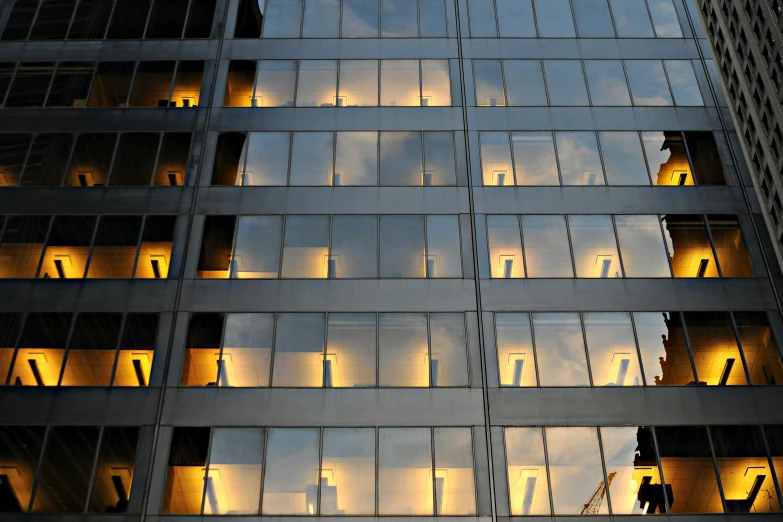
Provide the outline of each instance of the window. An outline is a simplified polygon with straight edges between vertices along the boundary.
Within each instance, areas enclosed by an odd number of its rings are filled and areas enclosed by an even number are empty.
[[[558,171],[553,141],[551,133],[545,132],[513,132],[511,136],[512,149],[514,160],[514,168],[518,185],[559,185]]]
[[[546,466],[541,428],[504,428],[504,434],[510,506],[512,516],[547,515],[551,513],[550,506],[548,476]]]
[[[5,107],[11,108],[16,107],[43,107],[46,95],[54,73],[55,64],[52,62],[21,62],[17,68],[16,73],[5,101]]]
[[[699,185],[726,185],[726,177],[720,153],[713,133],[709,132],[688,131],[684,133],[685,141],[691,159],[693,163],[693,174],[696,180]]]
[[[645,0],[610,0],[611,7],[613,14],[618,37],[623,38],[652,38],[655,36],[647,8],[645,4]]]
[[[112,6],[98,0],[82,0],[77,5],[71,24],[68,35],[68,39],[83,39],[87,40],[103,38],[105,32],[108,24]]]
[[[174,101],[169,102],[176,62],[170,61],[156,61],[154,62],[141,62],[137,69],[129,103],[130,107],[163,107],[176,106]]]
[[[420,106],[424,107],[443,106],[451,106],[451,88],[450,81],[449,64],[447,60],[421,60],[422,91]]]
[[[378,244],[378,220],[376,216],[334,216],[332,222],[331,245],[331,252],[327,261],[329,278],[376,278],[378,274],[376,260]]]
[[[329,258],[329,216],[290,216],[286,218],[281,278],[310,278],[323,279],[327,278],[331,262]]]
[[[381,428],[379,432],[378,497],[378,513],[382,515],[400,514],[411,515],[433,515],[433,479],[436,479],[431,472],[433,467],[432,458],[431,433],[428,428]]]
[[[501,60],[474,60],[473,63],[476,86],[476,106],[501,106],[506,105],[501,66]]]
[[[30,29],[38,7],[38,0],[17,0],[14,4],[7,20],[6,26],[2,34],[2,40],[25,40]]]
[[[94,62],[60,62],[55,75],[47,97],[46,107],[66,107],[82,108],[86,106],[86,98],[95,69]]]
[[[508,106],[546,106],[548,103],[541,62],[534,60],[503,60],[503,66]]]
[[[332,107],[340,105],[340,101],[336,98],[337,74],[337,62],[333,60],[300,60],[299,65],[299,76],[296,103],[296,107]]]
[[[88,278],[132,278],[133,267],[141,226],[142,218],[137,216],[106,216],[101,218],[94,241],[86,276]]]
[[[555,514],[571,515],[585,512],[584,499],[590,499],[597,485],[604,481],[600,452],[595,428],[583,427],[545,427],[550,479],[552,484],[552,500]],[[598,508],[598,514],[608,514],[608,503],[602,503]]]
[[[607,2],[607,0],[574,0],[573,5],[577,28],[580,38],[603,37],[607,37],[611,38],[615,36],[612,20]]]
[[[335,170],[332,182],[332,186],[353,185],[378,186],[378,132],[339,132],[336,136],[336,147]]]
[[[378,38],[379,34],[379,6],[378,2],[362,0],[342,0],[342,9],[341,34],[343,38]]]
[[[653,386],[687,385],[692,374],[692,365],[685,337],[684,329],[679,312],[634,312],[633,314],[639,349],[644,367],[646,385]]]
[[[457,216],[451,215],[427,215],[426,220],[426,257],[424,261],[425,277],[430,278],[461,278],[460,232]]]
[[[22,315],[17,313],[0,313],[0,385],[4,384],[8,374],[22,325]]]
[[[381,37],[418,37],[417,20],[417,0],[385,0],[381,2]]]
[[[221,386],[244,387],[252,387],[269,386],[274,326],[274,314],[247,313],[231,314],[226,315],[220,352],[217,384]]]
[[[420,37],[447,37],[447,32],[445,10],[445,5],[443,0],[418,0],[419,15]]]
[[[649,168],[654,185],[694,185],[694,179],[685,149],[682,135],[678,132],[671,132],[654,131],[641,133],[642,139]]]
[[[188,159],[191,143],[191,135],[188,133],[165,133],[161,141],[160,150],[157,160],[153,183],[159,186],[179,186],[184,185],[187,180],[187,171]]]
[[[116,367],[114,374],[113,386],[147,386],[150,382],[151,367],[154,359],[154,353],[158,328],[158,314],[140,313],[134,313],[126,315],[122,338],[117,358]]]
[[[275,343],[275,351],[272,382],[272,386],[287,387],[319,387],[323,386],[324,369],[327,365],[323,364],[325,319],[323,314],[293,313],[278,314]]]
[[[529,387],[537,385],[535,359],[532,342],[532,332],[529,315],[520,313],[496,313],[495,318],[495,331],[499,369],[500,386]],[[520,484],[516,483],[516,476],[512,482],[510,475],[509,485],[512,490],[512,497],[524,494],[527,478]],[[530,514],[521,510],[511,514]],[[522,486],[523,491],[514,491],[517,486]],[[512,499],[512,511],[514,502]]]
[[[584,63],[593,106],[631,106],[631,99],[622,64],[620,60],[585,60]]]
[[[702,216],[668,215],[663,217],[665,234],[673,272],[675,277],[715,277],[719,276],[709,237]]]
[[[500,215],[498,216],[487,216],[487,233],[489,248],[491,278],[525,278],[525,261],[522,249],[518,215]]]
[[[89,134],[80,134],[76,141],[65,181],[67,185],[84,187],[97,185],[102,186],[107,183],[113,154],[117,140],[117,134]],[[127,154],[125,150],[146,138],[136,139],[140,136],[124,134],[123,145],[119,151],[120,160],[125,159],[121,156]],[[124,166],[118,162],[114,172],[119,175],[121,183],[125,177]],[[142,155],[135,152],[134,157],[138,158]],[[130,170],[135,174],[136,170],[132,168]],[[60,185],[59,181],[55,184]]]
[[[691,61],[687,60],[664,60],[675,103],[681,106],[700,106],[704,104],[699,88]]]
[[[493,38],[497,36],[497,30],[493,0],[469,0],[468,5],[470,17],[470,35],[475,38],[486,37]]]
[[[262,514],[281,514],[314,515],[318,508],[317,497],[319,478],[319,430],[307,428],[270,428],[267,445],[267,453],[262,506]]]
[[[735,312],[734,317],[740,342],[747,364],[752,384],[760,385],[774,385],[783,382],[783,368],[776,343],[768,324],[768,320],[764,312]]]
[[[414,185],[419,185],[423,183],[421,134],[417,132],[380,132],[380,154],[381,159],[380,182],[381,186]]]
[[[16,472],[4,473],[3,487],[4,491],[3,501],[0,505],[0,512],[24,512],[28,511],[33,492],[34,483],[43,445],[45,431],[45,427],[1,426],[0,431],[0,461],[5,466],[11,467]]]
[[[684,316],[688,334],[688,338],[695,366],[696,374],[689,375],[688,381],[697,383],[701,385],[747,385],[744,363],[731,322],[728,312],[685,312]]]
[[[424,169],[421,184],[424,186],[432,186],[456,185],[454,137],[453,133],[449,132],[423,132],[424,156]],[[410,183],[416,185],[419,183]]]
[[[419,66],[417,60],[382,60],[381,65],[381,106],[419,106],[420,89],[419,84]]]
[[[205,515],[257,515],[259,507],[263,458],[264,430],[260,428],[214,428],[212,432],[212,439],[209,448],[208,466],[205,474],[203,510]]]
[[[186,514],[197,515],[201,513],[204,490],[207,483],[206,478],[206,467],[209,449],[210,428],[206,427],[195,428],[175,427],[172,434],[166,479],[161,512],[165,514]]]
[[[253,95],[253,87],[256,74],[256,62],[250,61],[230,60],[226,86],[224,94],[223,106],[228,107],[250,107],[256,99]],[[286,62],[279,61],[275,62],[266,62],[271,64],[278,63],[288,63]],[[293,85],[291,88],[291,99],[293,99]]]
[[[302,31],[302,38],[337,38],[339,34],[340,0],[307,0],[305,4]]]
[[[300,30],[303,6],[303,0],[268,0],[266,4],[266,9],[264,12],[264,19],[263,38],[298,38],[300,35]]]
[[[592,312],[584,314],[584,326],[590,362],[593,386],[639,386],[643,384],[634,335],[632,328],[629,313],[607,313]]]
[[[320,515],[373,515],[375,511],[376,434],[374,428],[323,428],[323,444],[320,483]]]
[[[660,223],[657,216],[638,216],[615,216],[615,222],[619,244],[623,259],[623,266],[626,277],[671,277],[666,250],[661,233]]]
[[[532,0],[496,0],[499,32],[501,37],[536,37],[535,19],[533,13]]]
[[[584,342],[579,314],[575,313],[533,313],[533,319],[540,386],[589,386],[589,381]]]
[[[435,506],[435,515],[476,515],[475,479],[473,467],[472,434],[469,428],[437,427],[433,429],[434,457]]]
[[[175,78],[172,90],[169,106],[186,108],[191,107],[197,107],[199,103],[201,86],[204,69],[204,62],[200,61],[179,61]]]
[[[484,186],[497,186],[514,185],[514,174],[512,166],[509,136],[507,132],[480,132],[480,139],[481,159],[483,182]]]
[[[248,184],[254,181],[253,176],[245,176],[246,146],[246,135],[242,133],[222,133],[218,135],[212,173],[212,185],[233,185],[242,186],[248,178]],[[288,150],[284,150],[284,172],[287,173],[288,165]],[[285,140],[290,139],[290,135],[284,132]],[[260,149],[253,154],[264,153]],[[259,136],[259,140],[263,140],[263,136]],[[275,165],[282,163],[278,160]],[[278,156],[280,151],[275,151]]]
[[[121,314],[105,314],[81,314],[77,316],[66,355],[65,369],[59,383],[63,386],[109,386],[111,382],[112,372],[122,317]]]
[[[190,319],[180,382],[181,386],[216,386],[219,368],[217,364],[220,359],[221,335],[223,328],[224,318],[222,314],[204,313],[200,314],[193,314]]]
[[[564,185],[601,185],[605,184],[595,133],[589,132],[556,132],[555,136],[562,181]]]
[[[112,39],[140,39],[143,35],[144,30],[150,8],[151,0],[118,0],[115,6],[110,24],[108,29],[107,38]]]
[[[260,60],[258,64],[257,74],[255,82],[255,88],[250,105],[256,107],[294,107],[294,91],[296,80],[296,62],[292,60]],[[324,79],[328,81],[329,71],[322,71],[320,78],[315,73],[310,75],[315,79]],[[319,89],[313,89],[314,97]],[[336,84],[336,80],[331,83]]]
[[[286,132],[250,132],[245,144],[242,156],[247,157],[240,177],[237,181],[240,186],[274,185],[283,186],[287,184],[288,162],[290,147],[291,134]]]
[[[581,60],[544,60],[544,67],[549,95],[550,105],[555,106],[585,106],[590,105]]]
[[[379,83],[378,60],[340,60],[340,67],[338,106],[353,107],[378,106]]]
[[[51,217],[35,216],[27,216],[23,217],[8,217],[0,244],[0,258],[3,262],[0,266],[0,274],[4,278],[32,278],[36,276],[48,229],[51,221]]]
[[[568,0],[534,0],[535,10],[538,27],[539,37],[572,38],[576,36],[573,24],[572,14]]]
[[[783,442],[783,426],[778,425],[774,426],[767,426],[763,427],[771,456],[771,461],[777,477],[781,477],[780,471],[781,473],[783,462],[783,448],[781,445]],[[778,478],[778,485],[779,487],[781,478]]]
[[[427,314],[387,314],[380,314],[379,323],[379,386],[429,387],[431,367],[427,333]]]
[[[524,215],[522,219],[522,228],[524,240],[525,256],[528,277],[534,278],[565,277],[569,278],[574,276],[571,254],[569,247],[568,233],[564,216],[540,216]]]
[[[323,360],[324,370],[324,387],[351,388],[372,387],[376,385],[376,315],[368,313],[330,313],[328,316],[326,353]],[[351,504],[355,506],[363,505],[366,500],[359,496],[354,498]],[[374,512],[374,506],[369,509],[365,507],[356,509],[355,513]],[[354,487],[360,487],[361,480]]]
[[[84,277],[89,252],[89,248],[95,226],[96,218],[92,216],[55,216],[48,239],[38,277],[45,279],[50,278],[71,279],[75,278],[79,279]]]
[[[381,242],[380,255],[380,278],[421,278],[425,276],[425,266],[423,254],[425,254],[425,243],[424,220],[422,216],[391,216],[385,215],[380,217],[380,238]]]
[[[662,63],[656,60],[626,60],[625,64],[634,104],[638,106],[669,106],[674,104],[671,95]]]
[[[63,180],[63,174],[67,167],[74,139],[71,134],[37,134],[33,140],[24,169],[21,184],[23,186],[60,186]],[[71,161],[75,160],[71,156]]]
[[[98,453],[99,459],[94,473],[93,488],[89,509],[90,512],[101,513],[121,513],[126,512],[130,495],[132,491],[132,481],[135,465],[135,455],[139,437],[139,427],[109,427],[104,428]]]
[[[650,182],[639,136],[636,132],[599,132],[599,138],[608,184],[613,185],[649,185]]]
[[[334,135],[329,132],[296,132],[293,136],[290,182],[291,185],[332,185],[333,151],[333,143]]]
[[[14,186],[18,184],[31,141],[32,136],[27,134],[4,134],[0,136],[0,186]]]
[[[682,38],[682,33],[677,15],[676,10],[671,0],[648,0],[648,4],[657,36],[660,38]]]
[[[160,136],[156,133],[122,133],[120,137],[110,181],[110,185],[117,186],[149,185],[151,174],[155,165],[155,160],[160,142]],[[88,186],[107,183],[105,173],[97,172],[91,172],[93,180],[86,175],[88,171],[93,170],[89,164],[81,164],[77,169],[71,168],[68,178],[68,184],[80,187],[83,175]],[[107,161],[111,161],[111,150],[109,148]],[[77,145],[78,151],[81,138],[86,135],[81,135]]]
[[[100,62],[98,68],[87,105],[91,107],[126,107],[135,66],[134,62]],[[165,96],[168,101],[168,93],[170,86],[165,88]],[[117,4],[117,9],[121,6]]]
[[[432,313],[429,317],[430,339],[430,385],[434,387],[441,386],[468,386],[465,322],[465,316],[461,313]]]
[[[584,216],[569,216],[569,228],[573,249],[576,277],[581,278],[619,278],[623,276],[619,260],[611,216],[582,215]]]

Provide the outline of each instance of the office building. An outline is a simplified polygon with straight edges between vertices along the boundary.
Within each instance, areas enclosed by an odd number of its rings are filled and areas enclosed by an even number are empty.
[[[781,273],[744,156],[740,130],[733,125],[698,19],[698,1],[668,0],[15,0],[0,5],[0,482],[0,518],[4,521],[183,521],[216,515],[241,519],[393,517],[399,521],[441,518],[503,522],[520,517],[663,515],[679,521],[779,518],[783,469],[783,325],[778,290]]]

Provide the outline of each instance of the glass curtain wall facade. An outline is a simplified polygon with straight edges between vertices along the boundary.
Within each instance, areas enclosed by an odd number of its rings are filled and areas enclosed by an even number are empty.
[[[0,520],[186,521],[208,516],[278,520],[282,517],[393,517],[414,522],[443,517],[498,522],[529,516],[659,516],[692,521],[780,517],[783,474],[783,324],[778,289],[782,277],[748,167],[699,20],[700,1],[670,0],[14,0],[0,4]]]

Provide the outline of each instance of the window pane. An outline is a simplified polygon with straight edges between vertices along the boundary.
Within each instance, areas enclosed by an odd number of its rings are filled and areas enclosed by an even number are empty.
[[[95,216],[58,216],[54,219],[38,278],[80,279],[84,277],[89,248],[96,220]]]
[[[728,312],[685,312],[685,322],[687,327],[688,337],[698,377],[698,385],[747,385],[747,380],[742,359],[730,317]],[[696,383],[695,377],[691,374],[688,379],[689,383]]]
[[[135,62],[104,62],[99,64],[97,73],[93,83],[88,104],[89,107],[126,107],[131,82],[134,71]]]
[[[500,37],[536,37],[535,20],[533,15],[532,0],[496,0],[497,6]]]
[[[117,0],[112,17],[111,24],[108,31],[107,38],[112,39],[138,39],[142,37],[150,8],[151,0]]]
[[[578,514],[584,510],[583,501],[591,498],[597,485],[604,481],[601,463],[601,458],[595,428],[581,427],[547,427],[545,430],[549,460],[550,477],[552,482],[552,497],[555,514],[571,515]],[[608,503],[602,503],[598,509],[598,514],[608,514]]]
[[[134,313],[126,316],[125,324],[113,386],[148,386],[149,378],[154,357],[158,327],[158,315],[147,313]]]
[[[515,516],[522,515],[550,515],[548,483],[541,428],[526,428],[505,428],[505,444],[511,514]]]
[[[274,185],[281,186],[286,185],[291,134],[287,132],[250,132],[246,147],[247,151],[246,162],[240,182],[242,186]]]
[[[319,186],[325,186],[332,185],[333,153],[333,132],[294,132],[293,141],[290,176],[290,185]]]
[[[50,429],[35,496],[32,508],[32,512],[82,512],[85,508],[92,469],[98,442],[99,427],[54,427]]]
[[[636,515],[647,514],[666,513],[667,511],[652,431],[650,427],[617,427],[607,428],[600,428],[604,452],[606,471],[610,477],[614,475],[609,487],[611,498],[611,506],[613,514],[632,514]],[[672,499],[672,487],[668,484],[665,489],[669,499]]]
[[[626,313],[602,313],[593,312],[585,313],[583,317],[593,383],[594,386],[639,386],[643,385],[636,349],[636,344],[630,321],[630,316]]]
[[[684,385],[689,382],[689,378],[692,374],[691,363],[679,312],[651,312],[647,313],[633,312],[639,348],[644,366],[646,385],[651,386]]]
[[[435,185],[439,186],[456,184],[454,140],[454,136],[452,132],[423,132],[424,152],[424,175],[422,181],[423,186]]]
[[[294,103],[294,92],[296,80],[296,62],[292,60],[261,60],[258,64],[258,70],[255,85],[255,91],[252,105],[258,107],[292,107]]]
[[[205,473],[210,434],[210,427],[192,428],[174,427],[172,435],[164,496],[161,512],[165,514],[190,514],[197,515],[201,513]]]
[[[653,131],[641,133],[648,164],[654,185],[694,185],[694,180],[685,150],[681,133],[674,131]]]
[[[381,106],[420,106],[419,75],[419,62],[415,60],[381,60]]]
[[[381,0],[381,37],[418,37],[417,18],[417,0]]]
[[[180,61],[178,65],[175,81],[172,89],[170,106],[178,107],[197,107],[199,104],[200,93],[204,70],[204,61]]]
[[[550,106],[588,106],[589,102],[581,60],[544,60],[544,66],[549,94]]]
[[[569,228],[574,254],[577,278],[620,278],[622,275],[612,222],[610,216],[583,216],[569,216]]]
[[[616,227],[621,251],[623,258],[623,265],[626,277],[671,277],[671,272],[669,267],[659,221],[657,216],[627,216],[615,216]]]
[[[325,279],[328,275],[329,216],[288,216],[286,220],[283,253],[283,259],[282,278],[310,278]]]
[[[208,477],[206,481],[206,494],[204,504],[204,515],[254,515],[258,513],[261,485],[264,437],[264,428],[214,428],[212,435],[212,442],[210,448]]]
[[[422,93],[421,106],[451,106],[451,89],[448,60],[421,60],[422,87]]]
[[[348,107],[371,106],[378,106],[379,87],[378,82],[378,60],[340,60],[339,94],[338,105]]]
[[[421,132],[380,132],[380,147],[381,161],[380,186],[414,186],[422,184],[422,143]]]
[[[432,215],[427,217],[427,247],[425,273],[427,278],[461,278],[461,262],[459,226],[457,216],[440,216]]]
[[[18,184],[31,141],[32,136],[27,134],[4,134],[0,136],[0,186],[14,186]]]
[[[321,487],[320,515],[373,515],[375,511],[375,452],[376,440],[374,428],[324,428],[323,433],[323,451],[320,483]]]
[[[167,278],[170,262],[177,216],[148,216],[146,220],[139,249],[135,278]]]
[[[232,258],[231,277],[239,279],[266,279],[279,277],[279,261],[282,224],[282,218],[278,216],[240,216],[236,236],[236,242]],[[287,259],[287,263],[294,263],[295,259]],[[289,222],[293,220],[298,218],[289,218]]]
[[[191,143],[191,133],[164,133],[162,141],[156,169],[154,185],[167,185],[171,186],[178,185],[183,185],[186,181],[185,177],[187,169],[188,159]]]
[[[32,427],[2,426],[0,430],[0,461],[3,467],[13,468],[14,472],[5,475],[3,488],[4,494],[3,502],[0,506],[0,512],[26,512],[28,508],[44,438],[45,427]]]
[[[62,182],[64,173],[66,169],[73,144],[74,139],[71,134],[58,133],[60,134],[38,134],[33,140],[24,170],[21,182],[21,186],[59,186]]]
[[[46,96],[54,71],[54,63],[50,62],[24,62],[19,64],[15,77],[6,98],[5,107],[43,107]]]
[[[340,0],[306,0],[302,33],[302,38],[337,38],[339,34]]]
[[[497,36],[497,29],[495,21],[495,12],[492,0],[468,0],[469,13],[470,17],[470,36],[475,38],[482,37],[488,37],[493,38]]]
[[[570,278],[574,276],[567,230],[564,216],[529,216],[522,216],[522,224],[528,277],[534,278],[553,277],[565,277]]]
[[[15,350],[23,319],[21,313],[0,313],[0,386],[5,385],[13,354]]]
[[[374,387],[376,382],[376,315],[371,313],[329,313],[328,318],[328,324],[324,387],[349,388]],[[361,501],[359,497],[351,501],[357,504]],[[337,500],[342,500],[341,495]],[[374,512],[374,508],[369,511]]]
[[[447,36],[445,9],[444,0],[419,0],[419,15],[420,33],[421,37],[443,37]]]
[[[466,346],[465,318],[463,313],[432,313],[430,318],[431,355],[430,372],[430,381],[432,386],[464,386],[468,385]]]
[[[431,433],[429,428],[379,428],[378,511],[379,515],[433,515],[433,491]]]
[[[300,27],[302,15],[302,0],[266,0],[266,9],[263,13],[264,17],[264,23],[263,38],[298,38],[300,35]]]
[[[274,314],[227,314],[222,343],[222,351],[218,382],[219,386],[244,387],[252,387],[269,386],[270,365],[273,342]]]
[[[182,36],[187,9],[176,0],[157,0],[154,5],[147,26],[146,35],[146,39],[179,38]]]
[[[117,140],[117,134],[99,133],[86,133],[79,135],[74,148],[65,182],[68,185],[85,187],[105,184],[108,176],[113,154]],[[122,169],[119,165],[114,169],[120,173],[120,182],[124,181]],[[152,152],[153,157],[156,152]]]
[[[99,39],[103,37],[108,25],[110,13],[113,6],[99,0],[83,0],[78,3],[68,35],[68,39]]]
[[[475,75],[476,101],[476,106],[502,106],[506,104],[500,60],[473,60],[474,74]]]
[[[135,492],[130,489],[132,480],[139,434],[139,427],[112,427],[105,428],[101,445],[100,456],[95,473],[93,492],[89,511],[97,513],[121,513],[127,511],[129,496]]]
[[[71,325],[71,314],[35,313],[27,316],[9,381],[9,385],[20,386],[57,386],[63,361],[63,357]]]
[[[663,219],[665,238],[671,260],[672,269],[675,277],[719,277],[711,245],[704,222],[701,216],[682,215],[665,215]]]
[[[377,278],[378,221],[376,216],[334,216],[332,224],[331,254],[328,260],[329,278]]]
[[[129,106],[134,107],[171,107],[169,101],[176,62],[172,61],[153,61],[151,62],[140,62],[137,70],[130,97]]]
[[[0,278],[35,278],[50,222],[50,217],[8,217],[0,246]]]
[[[427,314],[418,314],[382,313],[379,317],[379,386],[404,387],[428,387],[430,370],[427,331]],[[390,513],[393,511],[381,509],[380,513]],[[396,505],[399,500],[389,505]]]
[[[696,181],[699,185],[726,185],[726,178],[720,154],[712,132],[687,131],[684,134],[687,147],[690,157],[693,162],[693,168]],[[687,158],[685,162],[687,165]]]
[[[317,492],[319,457],[319,429],[298,429],[270,428],[266,456],[266,469],[264,478],[262,514],[286,514],[305,515],[317,513]]]
[[[682,38],[682,32],[676,12],[676,10],[671,0],[648,0],[648,4],[658,38]]]
[[[323,364],[325,320],[323,314],[307,313],[283,313],[278,315],[275,344],[273,378],[272,385],[276,387],[321,387],[323,380]],[[265,512],[268,507],[264,505]]]
[[[240,107],[248,107],[253,106],[254,100],[258,105],[259,101],[253,97],[253,87],[256,75],[256,69],[259,62],[253,61],[230,60],[229,65],[226,87],[224,93],[223,106]]]
[[[10,11],[6,26],[2,34],[2,40],[25,40],[31,27],[39,2],[36,0],[17,0]]]
[[[655,36],[653,30],[648,11],[644,0],[610,0],[613,15],[618,37],[623,38],[651,38]]]
[[[715,455],[728,513],[761,513],[780,512],[780,506],[767,455],[767,451],[759,426],[715,426],[710,428]]]
[[[483,182],[484,186],[495,186],[514,185],[514,178],[512,166],[509,137],[508,132],[480,132],[481,152],[481,159]]]
[[[669,80],[676,104],[682,106],[700,106],[704,104],[692,64],[690,60],[665,60],[666,68]]]
[[[547,98],[541,62],[537,60],[504,60],[503,65],[507,92],[508,106],[547,106]]]
[[[656,427],[655,430],[664,478],[667,482],[667,493],[670,482],[672,489],[671,514],[688,513],[723,513],[723,507],[712,460],[709,441],[704,427],[671,427]]]
[[[300,60],[299,65],[299,76],[296,101],[296,107],[332,107],[336,105],[337,65],[336,60]]]
[[[755,273],[747,248],[744,241],[739,221],[735,216],[716,215],[707,217],[723,277],[753,277]]]
[[[570,5],[568,0],[534,0],[535,4],[536,19],[538,23],[539,37],[575,37],[575,33]]]
[[[65,38],[68,27],[76,2],[75,0],[48,0],[41,3],[36,19],[31,31],[30,40],[61,40]]]
[[[365,0],[343,0],[342,17],[342,38],[377,38],[379,30],[378,20],[379,16],[379,7],[378,2],[369,2]]]
[[[152,173],[160,143],[160,135],[156,133],[121,133],[114,161],[109,185],[116,186],[150,186]],[[95,172],[90,165],[77,165],[75,169],[72,165],[68,178],[67,183],[71,185],[84,186],[83,181],[89,186],[106,183],[106,173],[108,169],[108,163],[111,159],[112,146],[106,152],[106,172]],[[90,135],[81,135],[75,150],[79,151],[82,139]],[[111,139],[109,143],[113,144],[115,140]],[[84,181],[80,176],[84,176]]]
[[[635,132],[599,132],[599,137],[608,184],[615,185],[649,185],[650,181],[648,175],[639,135]]]
[[[776,343],[768,324],[765,312],[736,312],[734,316],[743,350],[753,384],[772,385],[783,383],[783,368]]]
[[[514,168],[518,185],[527,185],[534,186],[549,185],[554,186],[559,185],[558,171],[552,134],[548,132],[513,132],[511,136],[514,160]]]
[[[333,186],[352,185],[377,186],[378,181],[378,133],[373,131],[365,132],[337,132],[335,171],[333,181]]]
[[[609,11],[607,0],[573,0],[575,17],[580,38],[603,37],[614,37],[615,35],[612,23],[612,18]]]
[[[223,332],[224,320],[223,314],[211,313],[191,314],[188,330],[186,349],[182,368],[180,386],[215,386],[219,369],[218,365]]]
[[[556,132],[557,153],[560,165],[562,181],[564,185],[601,185],[605,184],[596,138],[594,132]]]
[[[487,230],[489,249],[491,278],[525,278],[524,262],[518,216],[514,215],[488,215],[487,220]]]
[[[47,98],[46,107],[67,107],[82,108],[86,107],[86,101],[87,95],[92,78],[95,71],[95,64],[90,62],[60,62]]]
[[[85,313],[77,316],[69,348],[64,372],[60,384],[62,386],[109,386],[117,348],[122,318],[121,314],[95,313]]]
[[[777,425],[772,426],[767,426],[763,427],[769,447],[772,464],[774,467],[778,482],[778,485],[780,485],[782,473],[783,473],[783,426]]]
[[[425,251],[424,238],[424,221],[423,216],[395,216],[383,215],[380,219],[380,278],[425,278],[425,270],[424,255]]]
[[[436,515],[476,515],[476,510],[472,442],[472,434],[470,428],[434,428],[435,464]]]
[[[669,106],[673,104],[663,67],[661,62],[657,60],[626,60],[625,64],[634,104],[638,106]]]
[[[593,106],[631,106],[631,99],[621,60],[585,60],[584,62]]]
[[[589,386],[585,351],[579,314],[575,313],[534,313],[533,319],[540,386]]]
[[[525,387],[536,386],[535,358],[533,353],[531,329],[529,315],[520,313],[496,313],[495,318],[496,339],[497,345],[500,382],[501,386]],[[512,490],[518,485],[511,481],[509,483]],[[524,488],[526,484],[518,484]]]

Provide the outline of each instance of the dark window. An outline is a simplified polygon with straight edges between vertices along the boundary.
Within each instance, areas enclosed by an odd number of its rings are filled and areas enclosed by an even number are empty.
[[[0,460],[4,469],[0,472],[0,512],[26,512],[28,509],[37,468],[43,444],[45,427],[22,427],[8,426],[0,428]]]
[[[3,261],[0,267],[0,278],[34,278],[37,270],[51,218],[47,216],[8,217],[0,246],[0,257]],[[0,376],[1,381],[5,376]]]
[[[71,160],[65,182],[66,185],[78,187],[104,186],[106,183],[117,138],[117,134],[79,134]]]
[[[134,62],[104,62],[99,64],[98,71],[93,85],[88,104],[91,107],[126,107],[131,82],[135,66]]]
[[[135,278],[167,279],[169,272],[177,216],[168,216],[148,216],[146,219],[140,247],[136,264]]]
[[[257,0],[240,0],[234,35],[235,38],[259,38],[261,34],[261,29],[263,17]]]
[[[133,387],[149,385],[150,374],[154,356],[158,326],[158,314],[129,314],[126,318],[121,346],[118,356],[113,384],[115,386],[129,386]]]
[[[209,38],[211,34],[212,25],[215,8],[216,0],[192,0],[190,11],[185,31],[185,38]]]
[[[242,164],[243,160],[242,155],[246,140],[246,135],[239,133],[224,133],[219,136],[216,147],[215,157],[212,175],[212,185],[235,185],[237,181],[237,175]]]
[[[21,314],[15,313],[0,313],[0,387],[5,383],[22,324],[22,318]],[[2,505],[5,493],[0,491],[0,506]],[[0,490],[4,487],[0,483]],[[3,511],[2,506],[0,510]]]
[[[57,186],[61,185],[73,145],[74,139],[71,134],[38,134],[34,139],[25,166],[20,184],[24,186]]]
[[[176,76],[171,95],[171,100],[169,106],[186,108],[198,106],[203,75],[204,65],[204,61],[181,61],[178,65]]]
[[[236,220],[236,216],[207,216],[205,220],[198,266],[197,278],[227,278],[229,274],[229,267],[232,254],[233,239]]]
[[[5,107],[39,107],[43,106],[52,77],[54,70],[54,63],[50,62],[24,62],[19,65],[5,102]]]
[[[168,107],[175,66],[175,61],[154,61],[152,62],[141,62],[137,70],[129,102],[129,106],[136,107]]]
[[[33,22],[34,17],[38,7],[38,0],[16,0],[13,7],[2,35],[2,40],[25,40]]]
[[[223,314],[211,313],[192,314],[189,325],[186,349],[182,367],[180,385],[185,386],[215,386],[218,375],[218,364],[224,321]]]
[[[691,131],[684,133],[685,137],[685,141],[693,163],[694,174],[697,184],[704,185],[726,185],[726,179],[718,149],[712,132],[699,132]]]
[[[67,107],[82,108],[86,106],[86,101],[89,88],[95,69],[94,63],[90,62],[61,62],[58,67],[52,83],[46,103],[46,107]]]
[[[69,39],[102,39],[106,31],[113,4],[104,0],[80,0],[77,6],[68,36]]]
[[[223,106],[230,107],[245,107],[256,106],[252,103],[253,99],[253,91],[256,72],[256,61],[244,61],[232,60],[229,64],[228,76],[226,86],[224,97]]]
[[[31,140],[31,136],[27,134],[0,134],[0,186],[13,186],[18,184],[20,176]]]
[[[120,138],[119,144],[109,185],[120,186],[149,185],[160,141],[160,135],[156,133],[123,133]]]
[[[10,84],[15,70],[16,64],[8,62],[2,62],[0,65],[0,105],[4,101],[6,93]]]
[[[150,8],[151,0],[117,0],[108,32],[107,38],[112,39],[138,39],[142,37]]]
[[[154,182],[155,185],[169,186],[182,186],[186,183],[187,165],[191,142],[191,133],[166,133],[163,137],[157,164]]]
[[[187,0],[156,0],[153,6],[146,33],[146,38],[154,39],[175,38],[181,38],[187,12]]]
[[[209,445],[210,428],[206,427],[197,428],[175,427],[173,431],[163,502],[161,512],[167,514],[201,514],[204,478],[204,469],[206,465]]]
[[[68,28],[74,8],[76,4],[76,0],[43,0],[30,35],[30,40],[60,40],[65,39]]]

